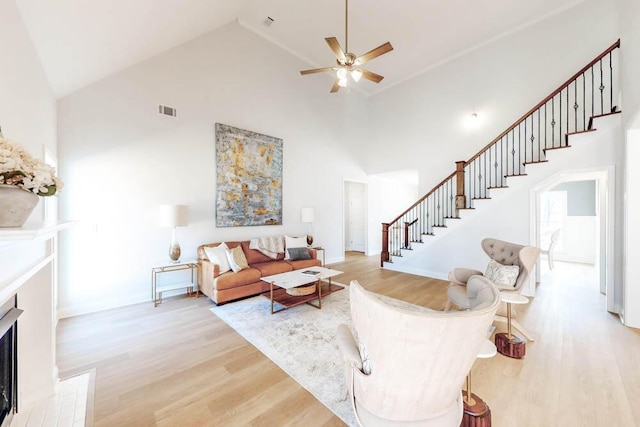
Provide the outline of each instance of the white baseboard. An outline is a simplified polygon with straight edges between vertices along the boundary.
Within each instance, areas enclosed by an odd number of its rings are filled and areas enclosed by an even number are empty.
[[[448,273],[446,273],[417,268],[407,267],[403,265],[395,266],[391,263],[387,263],[385,267],[387,269],[400,272],[422,276],[432,278],[443,280],[448,280]]]
[[[92,313],[125,306],[146,302],[152,304],[149,294],[145,292],[144,294],[130,294],[126,296],[102,301],[93,301],[66,307],[59,307],[57,311],[58,317],[61,319],[86,314]]]

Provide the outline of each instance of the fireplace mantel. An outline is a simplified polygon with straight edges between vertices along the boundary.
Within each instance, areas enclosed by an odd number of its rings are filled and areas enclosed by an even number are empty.
[[[70,227],[76,223],[76,221],[55,221],[53,222],[42,222],[26,223],[23,227],[7,228],[0,228],[0,242],[7,242],[27,240],[31,240],[48,236],[56,232]]]
[[[54,394],[58,385],[58,370],[56,365],[55,336],[55,313],[57,243],[59,232],[72,227],[77,221],[29,222],[22,227],[0,229],[0,257],[2,261],[0,271],[0,304],[16,295],[18,307],[25,312],[19,319],[18,336],[18,407],[24,408],[33,403]]]

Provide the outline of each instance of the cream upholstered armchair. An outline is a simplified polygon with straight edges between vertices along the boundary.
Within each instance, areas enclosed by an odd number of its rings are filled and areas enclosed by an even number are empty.
[[[527,282],[540,254],[540,248],[520,245],[487,237],[481,241],[482,248],[491,260],[486,272],[465,268],[456,268],[449,273],[450,286],[447,291],[448,300],[445,310],[449,310],[452,303],[462,308],[470,308],[470,302],[467,296],[466,288],[469,279],[475,275],[485,276],[490,280],[503,292],[513,292],[520,293],[522,286]],[[511,322],[513,327],[519,330],[528,340],[533,341],[533,337],[513,318]],[[495,320],[507,323],[506,307],[500,307]]]
[[[466,287],[472,307],[469,311],[439,312],[397,301],[381,298],[363,289],[356,280],[349,286],[351,311],[357,342],[348,326],[343,324],[338,327],[338,343],[345,362],[347,388],[358,422],[363,426],[415,426],[444,427],[459,426],[463,415],[462,386],[485,340],[499,304],[499,290],[487,280],[471,280]]]

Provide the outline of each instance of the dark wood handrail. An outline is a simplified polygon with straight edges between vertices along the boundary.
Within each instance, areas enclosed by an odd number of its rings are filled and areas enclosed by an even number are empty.
[[[388,224],[393,224],[395,223],[411,210],[423,201],[432,194],[442,185],[449,180],[453,178],[456,174],[456,172],[453,172],[453,173],[443,180],[433,188],[433,189],[407,209],[401,214]]]
[[[617,41],[570,78],[562,85],[541,101],[534,107],[517,120],[516,122],[487,145],[469,160],[464,164],[467,166],[479,157],[510,132],[523,122],[527,118],[544,105],[563,90],[570,84],[604,57],[615,49],[620,47],[620,38]]]

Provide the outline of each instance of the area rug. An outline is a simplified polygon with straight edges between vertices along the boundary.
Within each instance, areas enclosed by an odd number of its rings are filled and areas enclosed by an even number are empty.
[[[349,288],[328,295],[322,299],[322,310],[317,309],[305,304],[274,314],[270,314],[270,301],[262,295],[212,308],[211,311],[257,348],[339,417],[349,426],[357,425],[349,400],[345,398],[344,367],[337,343],[336,334],[337,326],[343,323],[351,326],[351,320],[349,302]]]

